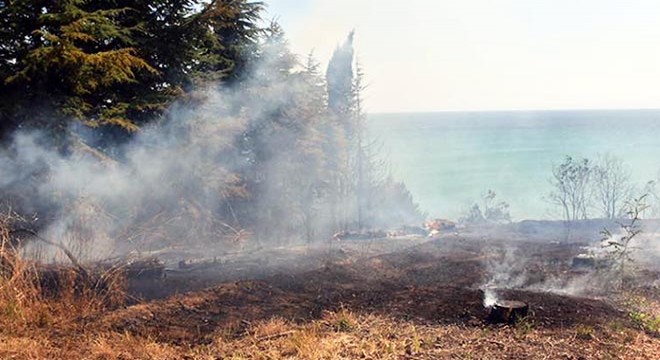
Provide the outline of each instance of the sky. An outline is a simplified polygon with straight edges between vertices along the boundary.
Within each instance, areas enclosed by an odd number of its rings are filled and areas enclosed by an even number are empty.
[[[551,109],[617,109],[660,108],[660,1],[654,0],[416,0],[394,1],[360,0],[267,0],[269,18],[276,19],[285,28],[292,50],[304,58],[311,50],[324,67],[335,48],[352,28],[356,30],[356,50],[367,77],[366,107],[368,112],[461,111]]]

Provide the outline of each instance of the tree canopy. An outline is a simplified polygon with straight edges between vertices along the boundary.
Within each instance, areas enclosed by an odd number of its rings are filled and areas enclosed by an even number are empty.
[[[63,131],[72,119],[92,127],[111,127],[110,131],[132,132],[164,111],[171,102],[191,90],[194,84],[205,80],[226,81],[238,79],[254,56],[259,35],[263,31],[259,21],[264,4],[245,0],[218,0],[207,3],[197,0],[160,0],[147,2],[130,0],[99,1],[95,0],[65,0],[56,2],[39,0],[0,1],[0,119],[4,133],[19,126],[46,128]]]
[[[38,150],[39,156],[20,157],[22,148],[35,152],[35,143],[20,137],[11,144],[19,157],[8,162],[8,166],[24,168],[12,186],[0,189],[20,209],[66,215],[58,237],[121,239],[124,233],[149,228],[151,234],[167,234],[168,241],[211,240],[248,228],[258,240],[329,239],[337,231],[360,231],[376,227],[384,228],[422,221],[422,215],[405,187],[386,174],[375,142],[366,138],[366,114],[362,106],[363,74],[354,57],[352,32],[334,54],[324,75],[311,53],[304,62],[290,51],[283,28],[275,22],[268,24],[261,19],[265,4],[255,0],[158,0],[149,2],[130,0],[66,0],[54,2],[43,0],[0,1],[0,125],[6,141],[15,130],[38,128],[42,134],[58,139],[53,151]],[[80,152],[113,164],[107,168],[72,155]],[[112,181],[111,191],[94,187]],[[66,181],[49,183],[60,174]],[[34,160],[42,155],[50,160],[43,162]],[[158,188],[149,187],[157,180]]]

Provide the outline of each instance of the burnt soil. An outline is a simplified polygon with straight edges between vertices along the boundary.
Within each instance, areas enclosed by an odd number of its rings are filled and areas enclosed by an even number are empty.
[[[447,324],[473,328],[495,326],[486,322],[487,312],[483,305],[483,292],[478,288],[490,277],[487,264],[502,262],[507,252],[520,261],[514,272],[524,272],[525,283],[498,291],[502,298],[527,302],[530,306],[530,317],[539,328],[558,329],[575,325],[597,326],[613,321],[627,321],[626,312],[598,296],[583,297],[528,290],[554,276],[568,278],[582,274],[570,268],[571,259],[581,252],[582,241],[559,242],[519,239],[500,239],[472,234],[453,234],[434,239],[382,239],[365,242],[345,242],[315,249],[297,250],[253,254],[239,262],[222,259],[190,271],[171,270],[164,278],[134,280],[131,284],[132,296],[145,300],[102,316],[90,325],[100,329],[145,336],[161,342],[190,345],[210,343],[217,332],[240,335],[254,322],[276,317],[302,323],[320,318],[325,311],[348,309],[353,312],[378,314],[426,325]]]

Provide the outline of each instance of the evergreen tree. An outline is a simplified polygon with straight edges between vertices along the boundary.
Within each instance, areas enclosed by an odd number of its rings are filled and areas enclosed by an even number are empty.
[[[261,36],[264,35],[265,30],[256,25],[261,19],[261,14],[264,9],[264,5],[261,1],[239,0],[212,0],[204,9],[199,17],[199,21],[205,28],[210,29],[212,36],[206,38],[206,46],[196,70],[199,76],[206,80],[215,80],[222,79],[231,83],[242,79],[247,72],[251,60],[255,58]]]
[[[244,0],[157,0],[150,2],[126,0],[0,1],[0,118],[5,131],[20,126],[37,126],[65,136],[76,120],[91,127],[88,132],[97,137],[93,145],[122,150],[125,161],[133,162],[131,148],[114,147],[118,141],[131,138],[126,134],[157,118],[163,121],[142,131],[138,142],[158,154],[165,173],[170,174],[154,194],[139,194],[139,201],[134,199],[89,195],[99,212],[118,202],[128,227],[148,224],[157,232],[179,239],[214,238],[216,234],[247,227],[263,239],[273,240],[329,238],[333,232],[399,224],[402,219],[416,219],[419,213],[405,186],[385,177],[377,143],[367,137],[363,101],[364,82],[361,67],[354,63],[353,32],[335,52],[324,77],[311,54],[302,65],[289,49],[283,30],[276,22],[265,28],[258,25],[263,3]],[[76,215],[79,193],[74,193],[61,202],[63,211]],[[174,119],[165,111],[178,99]],[[207,89],[223,85],[222,95]],[[160,215],[174,220],[159,224]],[[140,153],[141,162],[152,153]],[[227,88],[232,101],[224,101]],[[108,232],[108,239],[122,237]]]
[[[340,127],[340,131],[331,133],[335,147],[330,152],[331,164],[335,177],[333,181],[334,192],[333,201],[330,205],[336,225],[337,230],[345,231],[349,230],[349,223],[353,221],[354,208],[352,199],[353,187],[353,180],[350,173],[350,149],[353,144],[353,123],[354,119],[353,108],[353,69],[354,53],[353,46],[354,34],[352,31],[343,44],[335,50],[328,64],[326,76],[328,103],[328,113],[332,120]]]
[[[351,137],[351,127],[350,120],[353,107],[353,83],[354,71],[353,69],[354,55],[353,43],[354,39],[354,32],[351,32],[343,44],[335,49],[329,62],[326,74],[328,99],[328,108],[330,113],[338,118],[338,121],[342,122],[346,129],[347,136]]]
[[[255,54],[257,42],[262,30],[258,24],[263,4],[244,0],[217,0],[207,4],[200,0],[159,0],[148,2],[132,0],[67,0],[55,2],[43,0],[0,1],[0,119],[4,133],[19,126],[34,126],[60,133],[70,126],[70,119],[76,119],[89,126],[100,128],[96,135],[114,135],[105,141],[110,143],[158,116],[175,100],[190,91],[196,83],[212,80],[234,81],[240,77]]]
[[[15,83],[13,84],[8,83],[7,79],[18,72],[26,55],[42,42],[41,37],[34,32],[41,26],[39,20],[43,10],[50,2],[46,0],[41,1],[33,0],[16,0],[12,1],[0,1],[0,135],[5,134],[22,124],[27,117],[25,113],[30,112],[35,115],[41,112],[38,101],[46,94],[38,94],[34,89],[36,83],[27,89]]]
[[[135,123],[125,117],[126,108],[131,105],[122,99],[120,93],[112,90],[115,86],[136,81],[138,72],[157,72],[146,61],[138,56],[135,48],[131,47],[131,30],[117,26],[115,19],[127,10],[122,8],[101,9],[90,11],[84,9],[85,2],[80,0],[64,0],[49,7],[48,11],[39,16],[39,27],[31,32],[35,35],[33,47],[22,58],[16,59],[17,65],[16,73],[7,77],[4,82],[9,86],[26,94],[26,101],[48,101],[48,105],[55,106],[62,115],[72,117],[92,126],[111,124],[119,126],[131,131],[136,129]],[[53,128],[65,127],[65,123],[42,123],[38,125]]]
[[[382,210],[381,205],[393,198],[408,199],[409,194],[404,184],[396,183],[386,175],[384,162],[381,156],[382,145],[367,135],[366,113],[363,102],[363,95],[366,88],[363,71],[353,49],[354,32],[351,32],[344,43],[335,50],[327,71],[328,112],[332,119],[341,126],[342,131],[334,140],[336,149],[332,155],[336,161],[335,166],[337,177],[337,203],[331,206],[339,206],[341,213],[340,229],[345,230],[356,229],[360,231],[378,226],[387,227],[397,224],[405,223],[404,219],[420,219],[424,217],[412,202],[404,201],[398,213],[391,207],[393,213],[400,214],[396,216]]]

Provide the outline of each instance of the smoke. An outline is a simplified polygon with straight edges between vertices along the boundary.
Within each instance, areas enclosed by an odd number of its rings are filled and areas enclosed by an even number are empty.
[[[565,296],[590,297],[602,297],[619,288],[622,279],[620,269],[621,254],[609,242],[629,235],[622,226],[614,221],[604,220],[603,221],[583,222],[573,235],[572,239],[549,243],[549,239],[562,231],[563,224],[559,222],[527,222],[524,227],[512,226],[489,229],[487,236],[496,238],[506,236],[506,241],[494,241],[493,246],[483,250],[484,256],[482,261],[485,272],[484,279],[479,286],[483,293],[483,307],[490,307],[498,301],[503,290],[515,290],[557,294]],[[643,220],[638,234],[631,241],[625,259],[626,280],[638,285],[656,287],[658,283],[656,275],[660,258],[660,236],[657,230],[660,224],[659,220]],[[610,238],[603,239],[601,232],[604,227],[610,229]],[[580,239],[582,243],[574,243],[575,239]],[[535,231],[530,233],[532,226]]]
[[[608,291],[609,287],[614,281],[612,268],[609,257],[611,250],[603,246],[601,242],[595,241],[579,249],[567,242],[559,242],[555,244],[547,244],[548,237],[530,240],[524,237],[517,240],[514,228],[508,227],[508,233],[505,232],[499,235],[508,234],[509,240],[500,243],[496,246],[484,249],[485,256],[483,262],[485,273],[484,280],[478,288],[484,292],[483,307],[491,307],[500,300],[500,293],[504,290],[516,290],[557,294],[571,296],[597,296]],[[577,268],[573,267],[571,256],[577,255],[576,250],[594,261],[591,267]],[[555,231],[561,231],[562,223],[545,223],[541,226],[545,228],[544,235],[554,226]],[[598,233],[598,227],[593,227],[594,234]]]
[[[490,308],[494,306],[499,300],[497,295],[493,289],[489,288],[485,288],[484,290],[483,288],[484,295],[483,306],[486,308]]]
[[[220,88],[216,85],[194,91],[184,100],[172,105],[161,120],[145,127],[127,143],[111,148],[112,158],[94,149],[95,145],[109,142],[98,132],[74,125],[68,130],[67,149],[58,151],[47,133],[37,130],[19,130],[0,153],[0,191],[4,194],[5,203],[29,218],[27,226],[36,228],[42,237],[61,243],[85,260],[95,260],[137,251],[148,251],[171,247],[203,246],[207,251],[226,250],[240,246],[244,228],[256,227],[259,232],[254,236],[261,245],[279,244],[295,234],[320,238],[337,227],[331,211],[342,211],[328,185],[332,164],[341,162],[333,148],[341,145],[340,127],[325,116],[324,85],[319,75],[293,71],[296,60],[281,43],[262,48],[261,58],[246,81],[231,88]],[[61,261],[62,255],[55,249],[28,243],[24,248],[27,253],[43,260]],[[398,205],[381,208],[381,218],[400,218]]]
[[[242,133],[246,120],[231,115],[230,107],[237,102],[239,94],[223,91],[207,90],[198,95],[204,98],[199,107],[193,109],[181,106],[173,106],[165,120],[158,124],[147,127],[130,142],[117,149],[120,161],[108,158],[84,145],[81,132],[71,129],[70,148],[67,152],[54,151],[45,134],[38,131],[21,131],[15,134],[10,146],[0,156],[0,190],[23,213],[29,212],[50,218],[37,220],[41,235],[72,247],[85,242],[85,250],[80,250],[82,257],[95,258],[106,256],[131,242],[144,244],[167,236],[171,242],[186,242],[186,238],[173,239],[172,236],[201,235],[188,225],[199,224],[205,212],[220,207],[226,197],[240,195],[240,181],[235,173],[241,165],[240,158],[230,156],[234,139]],[[165,217],[148,229],[148,222],[160,214]],[[166,235],[156,230],[166,230]],[[134,238],[139,233],[142,239]]]
[[[590,274],[571,276],[563,272],[551,272],[540,259],[531,257],[530,254],[517,247],[515,243],[504,243],[502,248],[490,248],[485,250],[487,254],[492,254],[484,260],[485,280],[479,288],[484,293],[483,306],[488,309],[501,300],[499,293],[504,290],[521,290],[537,292],[544,292],[575,296],[586,294],[592,287],[593,283]]]
[[[264,77],[276,74],[273,57],[264,53],[263,60],[255,69],[253,77],[240,86],[230,89],[213,86],[193,92],[190,98],[172,105],[162,120],[145,127],[125,144],[112,148],[113,158],[108,157],[86,144],[101,143],[106,140],[81,126],[72,125],[64,142],[70,146],[63,151],[57,150],[47,133],[36,130],[23,130],[16,132],[0,156],[0,188],[8,204],[24,214],[33,214],[36,221],[27,225],[37,227],[41,236],[64,244],[84,259],[97,259],[134,250],[146,250],[150,247],[175,246],[210,243],[221,245],[225,237],[234,235],[242,226],[232,208],[232,204],[248,197],[247,185],[242,177],[252,164],[251,154],[245,153],[241,145],[249,126],[257,128],[291,103],[292,96],[303,91],[299,82],[285,81],[283,77],[265,84]],[[53,249],[32,246],[25,247],[46,259],[59,256]],[[267,147],[286,150],[289,139],[272,138]],[[274,173],[280,159],[273,157],[264,166]]]
[[[509,246],[502,248],[496,248],[492,247],[484,249],[485,254],[489,254],[486,258],[484,265],[485,266],[486,280],[479,288],[484,292],[484,299],[483,303],[486,308],[491,307],[500,300],[497,294],[497,289],[513,289],[522,287],[525,283],[527,279],[527,275],[525,271],[526,263],[525,259],[518,250]]]

